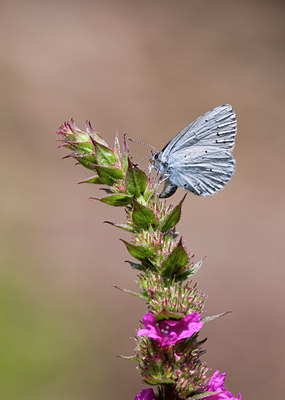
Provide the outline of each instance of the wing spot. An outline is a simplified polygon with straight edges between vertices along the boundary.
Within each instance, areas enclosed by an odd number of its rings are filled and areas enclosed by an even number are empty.
[[[207,150],[205,150],[205,153],[207,153]]]
[[[217,143],[218,143],[218,140],[214,141]]]

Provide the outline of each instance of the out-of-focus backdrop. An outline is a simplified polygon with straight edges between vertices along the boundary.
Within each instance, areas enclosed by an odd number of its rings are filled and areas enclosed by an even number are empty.
[[[284,73],[285,5],[283,1],[184,0],[132,1],[68,1],[2,0],[0,17],[1,219],[0,320],[0,398],[7,400],[51,400],[132,399],[143,386],[133,363],[117,358],[118,354],[131,355],[135,343],[131,340],[146,309],[143,303],[112,288],[110,284],[135,289],[135,274],[124,261],[129,257],[119,238],[128,238],[128,234],[103,223],[105,219],[121,223],[124,219],[123,211],[87,199],[101,193],[93,185],[75,185],[76,181],[88,177],[88,171],[69,160],[61,161],[66,151],[57,149],[55,132],[60,124],[72,117],[82,129],[88,118],[108,142],[112,143],[116,129],[160,149],[175,134],[198,116],[218,105],[230,103],[237,112],[238,132],[234,154],[237,160],[236,173],[223,191],[211,197],[201,198],[190,195],[186,199],[179,228],[187,245],[195,252],[197,260],[207,255],[203,267],[196,276],[200,288],[208,294],[206,313],[212,315],[230,309],[232,314],[208,324],[200,334],[208,337],[205,359],[211,368],[227,372],[226,387],[236,395],[241,392],[246,400],[282,398],[284,391],[284,280],[285,276],[284,261],[284,113],[285,91]],[[149,153],[149,148],[132,143],[132,151],[138,161]],[[168,201],[177,202],[184,194],[180,191]]]

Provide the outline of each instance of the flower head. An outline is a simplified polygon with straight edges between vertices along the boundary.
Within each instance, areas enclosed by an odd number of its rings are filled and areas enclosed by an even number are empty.
[[[219,370],[217,370],[210,379],[208,387],[208,391],[214,392],[218,392],[216,394],[208,396],[204,399],[209,400],[241,400],[241,394],[239,394],[238,398],[235,398],[233,394],[232,394],[224,387],[224,383],[226,375],[226,373],[219,374]]]
[[[139,329],[137,335],[140,336],[144,336],[145,335],[153,339],[158,342],[163,346],[174,344],[178,341],[191,336],[202,328],[204,322],[200,322],[200,313],[192,313],[187,315],[183,318],[178,320],[166,320],[157,322],[153,314],[148,312],[143,318],[143,323],[146,329]]]
[[[137,394],[134,400],[156,400],[153,390],[154,389],[144,389],[139,393]]]

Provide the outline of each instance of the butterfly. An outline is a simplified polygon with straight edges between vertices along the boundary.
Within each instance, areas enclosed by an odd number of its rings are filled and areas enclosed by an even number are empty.
[[[160,152],[155,152],[150,160],[149,169],[155,168],[162,177],[165,182],[163,190],[159,197],[164,198],[169,197],[175,193],[178,186],[185,190],[200,196],[204,196],[211,195],[223,188],[225,184],[229,182],[234,172],[235,166],[235,160],[232,155],[232,151],[234,147],[237,128],[237,124],[235,112],[230,105],[226,104],[217,107],[201,116],[172,138]]]

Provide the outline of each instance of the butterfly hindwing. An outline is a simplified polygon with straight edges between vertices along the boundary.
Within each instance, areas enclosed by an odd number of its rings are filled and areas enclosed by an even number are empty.
[[[169,180],[179,186],[198,195],[206,196],[207,195],[212,194],[221,189],[230,179],[234,171],[235,165],[235,161],[231,153],[223,150],[208,148],[206,155],[204,148],[195,149],[194,146],[189,148],[187,152],[185,151],[173,158],[173,162],[169,164],[170,174]]]

